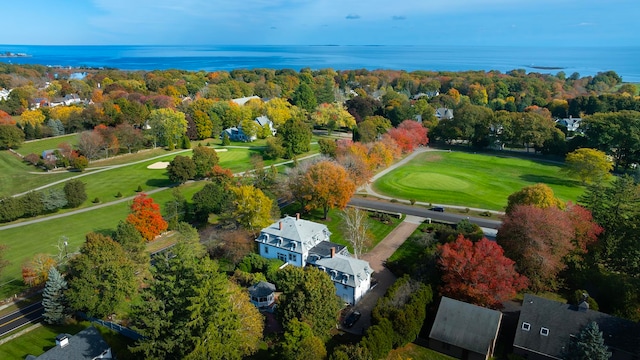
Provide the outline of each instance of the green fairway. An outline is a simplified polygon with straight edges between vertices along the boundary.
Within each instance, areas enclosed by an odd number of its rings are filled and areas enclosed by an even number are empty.
[[[65,135],[53,138],[47,138],[29,141],[22,144],[16,151],[25,156],[32,153],[39,155],[46,150],[50,150],[57,149],[59,144],[63,143],[67,143],[75,148],[78,142],[78,134],[73,134]]]
[[[537,183],[544,183],[550,186],[558,197],[565,201],[575,201],[585,191],[578,181],[567,178],[561,171],[562,167],[555,164],[525,159],[472,154],[461,152],[427,152],[417,156],[408,163],[381,177],[373,184],[375,192],[399,199],[414,199],[421,202],[455,205],[496,210],[504,210],[509,195],[525,186]]]
[[[8,247],[4,258],[12,262],[4,270],[0,279],[0,295],[10,295],[5,293],[4,284],[14,279],[21,279],[21,265],[35,254],[40,253],[45,253],[53,255],[57,253],[56,245],[63,237],[67,239],[69,253],[76,252],[85,240],[85,235],[90,232],[96,232],[109,233],[115,229],[119,221],[124,220],[129,212],[130,202],[124,202],[103,208],[58,219],[49,220],[42,222],[4,230],[0,230],[0,238]],[[183,185],[180,188],[186,199],[190,200],[194,193],[203,187],[206,182],[198,182]],[[165,203],[171,199],[171,190],[166,190],[150,196],[162,207]]]
[[[22,193],[41,186],[76,175],[77,173],[64,172],[60,173],[48,173],[41,170],[20,160],[18,157],[6,151],[0,151],[0,197],[10,196],[14,194]]]

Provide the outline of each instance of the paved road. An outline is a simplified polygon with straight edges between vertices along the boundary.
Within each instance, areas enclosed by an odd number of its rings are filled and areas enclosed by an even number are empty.
[[[16,329],[26,325],[39,322],[42,318],[44,310],[42,306],[41,301],[18,310],[0,318],[0,337]]]
[[[469,218],[469,221],[483,228],[498,229],[502,221],[482,218],[468,217],[467,215],[444,212],[438,212],[432,211],[420,206],[412,206],[408,204],[398,203],[393,203],[386,201],[364,198],[355,196],[350,200],[349,204],[353,206],[364,208],[404,214],[422,217],[444,222],[456,223],[463,219]]]

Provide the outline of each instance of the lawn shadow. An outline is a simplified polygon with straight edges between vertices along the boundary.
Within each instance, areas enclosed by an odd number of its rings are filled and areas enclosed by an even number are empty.
[[[579,187],[581,186],[579,181],[571,179],[565,179],[553,176],[541,175],[528,174],[524,174],[519,177],[525,181],[535,183],[542,183],[555,185],[559,185],[569,187]]]
[[[145,184],[146,186],[158,188],[163,187],[170,186],[172,183],[169,179],[165,178],[151,178],[146,181]]]

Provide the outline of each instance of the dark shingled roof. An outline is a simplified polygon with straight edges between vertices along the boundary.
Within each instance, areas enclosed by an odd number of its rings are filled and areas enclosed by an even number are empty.
[[[265,281],[261,281],[256,284],[249,287],[248,290],[251,295],[251,296],[258,297],[265,297],[275,292],[276,288],[274,284]]]
[[[480,354],[489,354],[492,349],[493,345],[498,333],[502,317],[502,313],[498,311],[485,308],[445,297],[443,296],[429,337],[433,339],[465,349]]]
[[[92,359],[100,355],[111,347],[105,342],[100,333],[95,327],[91,326],[79,332],[73,336],[68,335],[69,341],[68,345],[61,347],[57,345],[38,357],[31,357],[31,359],[46,360],[58,360],[62,359],[69,360],[81,360]]]
[[[612,359],[616,358],[617,353],[624,352],[631,354],[640,354],[640,325],[631,321],[619,318],[593,310],[580,310],[578,306],[563,303],[543,298],[529,294],[525,294],[514,342],[515,347],[546,354],[559,359],[563,348],[569,340],[571,335],[578,335],[583,328],[590,322],[595,321],[603,333],[605,343],[613,353]],[[548,336],[541,335],[541,327],[548,328]],[[530,330],[528,331],[522,329],[523,322],[530,324]]]
[[[323,258],[330,257],[331,253],[331,248],[335,248],[335,253],[340,254],[346,247],[346,246],[327,241],[320,242],[309,250],[309,255],[314,254],[318,255]]]

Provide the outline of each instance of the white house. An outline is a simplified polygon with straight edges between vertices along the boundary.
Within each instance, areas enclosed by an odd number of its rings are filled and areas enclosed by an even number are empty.
[[[8,90],[3,88],[1,89],[0,90],[0,100],[7,100],[12,89]]]
[[[275,136],[277,131],[274,126],[274,124],[267,116],[263,115],[258,117],[254,120],[260,127],[261,128],[268,127],[270,131],[272,136]]]
[[[452,109],[444,108],[437,108],[436,111],[435,116],[436,116],[438,120],[448,120],[453,119],[453,111]]]
[[[223,130],[221,137],[226,133],[231,141],[251,142],[257,139],[256,135],[249,136],[245,133],[240,125],[237,127],[233,127]],[[272,121],[268,117],[263,115],[254,119],[254,122],[261,128],[268,127],[270,131],[272,136],[275,136],[276,130]],[[259,133],[262,130],[258,130]]]
[[[275,291],[276,289],[274,284],[265,281],[261,281],[253,285],[248,288],[251,303],[255,305],[258,309],[271,309],[275,301]]]
[[[236,104],[242,106],[246,104],[249,101],[253,99],[260,99],[260,97],[255,95],[253,96],[246,97],[233,99],[231,101]]]
[[[565,127],[566,127],[567,131],[571,132],[575,132],[579,130],[580,124],[582,122],[582,118],[573,118],[571,115],[569,118],[557,119],[555,122]]]
[[[332,249],[329,257],[316,257],[315,254],[310,255],[308,264],[316,267],[328,273],[334,283],[337,295],[346,303],[355,304],[363,297],[370,288],[371,282],[372,269],[367,261],[357,259],[350,256],[337,253]]]
[[[353,304],[357,303],[370,288],[373,271],[368,262],[351,257],[346,247],[329,241],[331,233],[325,225],[301,219],[298,213],[295,217],[288,216],[263,229],[256,240],[261,256],[270,259],[279,259],[292,265],[300,267],[309,266],[314,266],[326,272],[331,278],[336,288],[336,293],[346,302]]]

